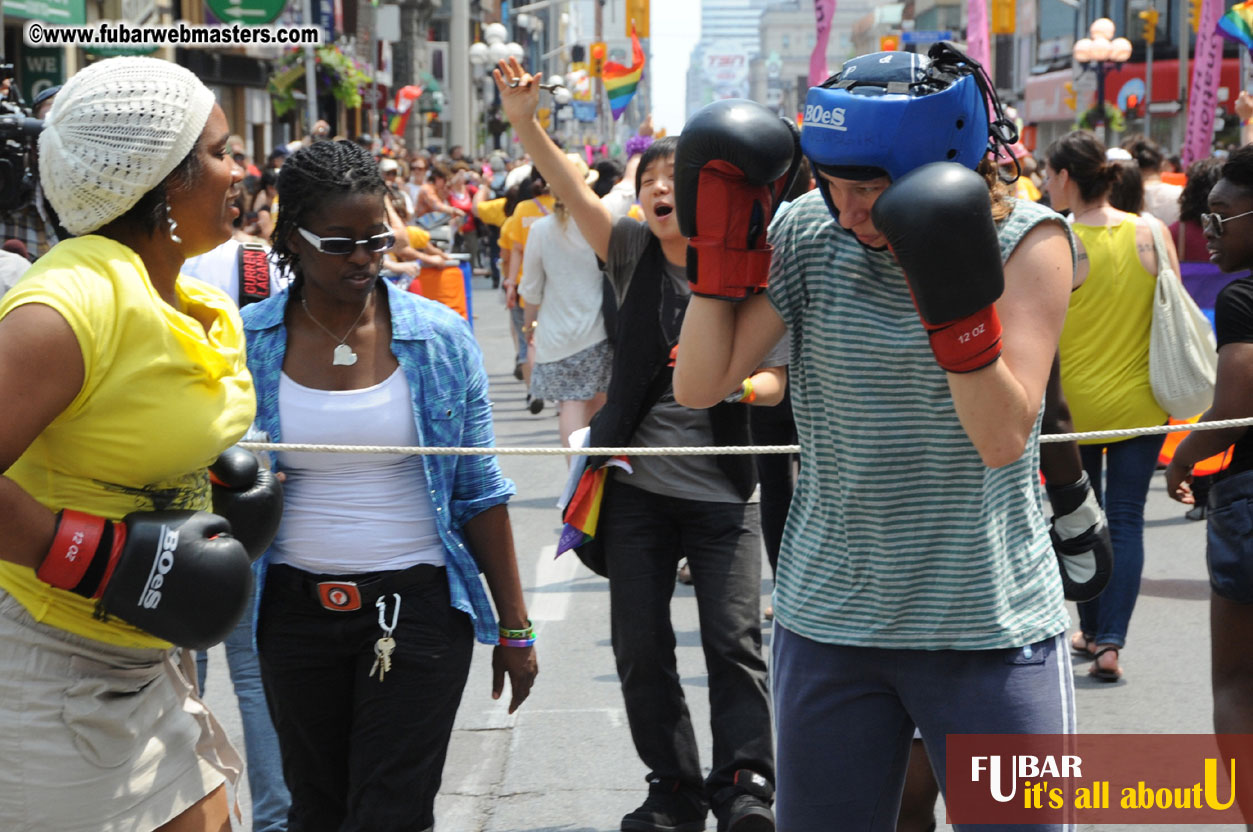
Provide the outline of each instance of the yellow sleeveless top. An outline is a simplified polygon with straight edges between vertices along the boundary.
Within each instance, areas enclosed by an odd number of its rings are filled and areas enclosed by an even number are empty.
[[[74,509],[117,520],[134,511],[211,509],[207,465],[245,433],[255,414],[255,393],[246,365],[243,325],[234,303],[220,289],[180,275],[175,287],[184,313],[166,304],[153,287],[141,257],[123,244],[95,234],[64,240],[38,261],[0,304],[0,320],[17,307],[31,303],[49,306],[65,318],[80,346],[84,372],[83,386],[71,404],[38,435],[5,474],[49,510]],[[95,602],[41,582],[31,568],[0,560],[0,587],[17,599],[36,620],[90,639],[127,647],[166,647],[168,643],[114,618],[104,621],[95,618]]]
[[[1106,430],[1164,424],[1168,416],[1153,397],[1148,374],[1148,357],[1152,307],[1156,276],[1145,269],[1139,259],[1136,246],[1136,217],[1131,215],[1117,226],[1093,226],[1078,224],[1071,226],[1087,252],[1090,268],[1084,284],[1072,294],[1060,341],[1061,379],[1076,431]],[[1110,440],[1090,440],[1083,444],[1102,444]]]

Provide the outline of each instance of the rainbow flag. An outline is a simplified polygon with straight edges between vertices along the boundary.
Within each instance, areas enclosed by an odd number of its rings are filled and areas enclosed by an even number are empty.
[[[1228,39],[1242,44],[1248,49],[1253,50],[1253,0],[1234,5],[1219,21],[1217,28],[1218,33]]]
[[[391,114],[388,123],[388,129],[392,135],[403,135],[412,109],[413,103],[419,98],[423,91],[423,87],[414,85],[406,85],[397,90],[393,107],[388,108]]]
[[[633,53],[632,64],[629,68],[615,62],[606,62],[602,69],[602,77],[609,99],[612,115],[615,122],[622,115],[636,91],[642,76],[645,60],[643,51],[634,27],[632,27],[632,43]]]

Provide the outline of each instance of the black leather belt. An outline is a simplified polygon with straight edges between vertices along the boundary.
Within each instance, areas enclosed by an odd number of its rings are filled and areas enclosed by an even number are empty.
[[[338,612],[349,612],[372,607],[379,596],[427,585],[440,580],[446,580],[446,568],[427,564],[419,564],[404,570],[336,575],[311,573],[283,564],[274,564],[266,572],[266,582],[281,588],[293,589],[307,594],[327,610]]]

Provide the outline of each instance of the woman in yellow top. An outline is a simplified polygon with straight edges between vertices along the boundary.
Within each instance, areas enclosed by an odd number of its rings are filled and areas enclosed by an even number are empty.
[[[1061,380],[1077,432],[1163,425],[1168,416],[1154,398],[1149,380],[1148,355],[1152,304],[1158,266],[1150,223],[1162,224],[1158,220],[1117,210],[1108,203],[1109,188],[1118,175],[1117,163],[1106,160],[1106,147],[1090,133],[1076,131],[1054,142],[1046,151],[1046,188],[1054,209],[1073,212],[1073,229],[1078,240],[1078,276],[1083,284],[1072,294],[1060,342]],[[1143,565],[1144,504],[1164,436],[1081,442],[1081,457],[1096,495],[1107,515],[1115,562],[1111,581],[1099,598],[1079,605],[1080,630],[1071,641],[1076,653],[1093,660],[1090,674],[1103,681],[1117,681],[1122,673],[1119,660],[1138,593]],[[1180,267],[1167,231],[1160,227],[1176,275]],[[1103,488],[1101,475],[1103,466],[1108,466]]]
[[[227,152],[228,125],[211,92],[188,70],[158,59],[126,57],[99,61],[70,79],[56,98],[39,141],[42,187],[68,233],[0,303],[0,546],[0,732],[7,750],[0,771],[0,812],[5,830],[221,832],[230,829],[225,779],[238,777],[240,760],[227,743],[212,743],[218,728],[175,663],[171,643],[202,648],[221,639],[242,613],[252,584],[248,556],[224,519],[212,514],[208,466],[245,433],[255,413],[254,390],[245,363],[242,323],[232,301],[217,289],[178,274],[185,259],[213,248],[230,238],[242,174]]]

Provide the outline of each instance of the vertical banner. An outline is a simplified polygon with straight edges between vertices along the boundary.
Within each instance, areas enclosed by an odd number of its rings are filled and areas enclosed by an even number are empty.
[[[1215,118],[1222,56],[1222,38],[1218,31],[1219,22],[1223,15],[1225,4],[1222,0],[1203,0],[1189,95],[1185,138],[1181,153],[1181,159],[1185,168],[1193,162],[1210,156],[1213,142],[1213,127]]]
[[[817,31],[815,45],[811,54],[808,79],[809,86],[819,86],[829,75],[826,59],[826,51],[828,46],[830,30],[835,9],[835,0],[815,0],[814,5]]]
[[[989,25],[987,0],[969,0],[968,9],[967,34],[967,52],[968,56],[982,65],[991,73],[989,65],[990,59]]]

